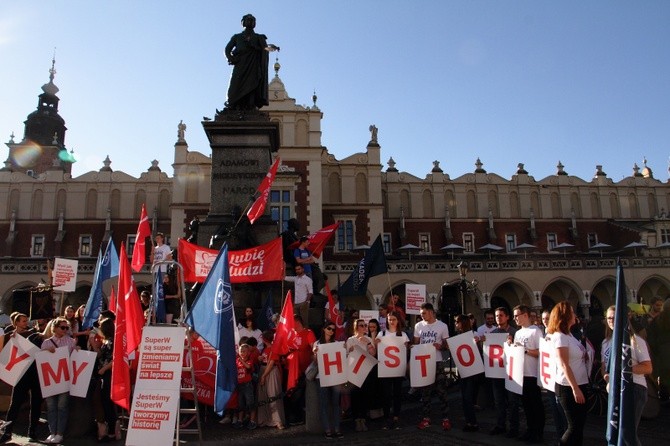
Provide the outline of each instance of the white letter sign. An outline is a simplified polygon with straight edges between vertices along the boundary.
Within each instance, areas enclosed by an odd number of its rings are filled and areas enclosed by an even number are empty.
[[[508,334],[506,333],[486,333],[486,339],[483,345],[483,354],[485,373],[486,378],[505,378],[506,376],[504,352],[504,347]]]
[[[41,350],[35,356],[36,364],[43,398],[45,398],[70,391],[70,379],[69,348],[66,346],[56,348],[54,354],[47,350]]]
[[[448,338],[447,341],[453,359],[457,366],[458,370],[460,376],[465,378],[471,376],[484,372],[484,368],[480,354],[474,339],[474,335],[472,331],[468,331],[457,336]]]
[[[523,388],[523,365],[525,357],[525,351],[523,346],[518,346],[505,344],[505,351],[507,375],[505,381],[505,388],[510,391],[521,395]]]
[[[378,377],[404,377],[406,372],[407,362],[405,339],[403,336],[382,336],[378,345]]]
[[[377,363],[377,359],[370,355],[361,347],[357,345],[347,357],[348,368],[347,372],[348,372],[347,378],[349,382],[361,388],[370,371]]]
[[[347,371],[345,367],[347,366],[346,355],[346,350],[344,346],[344,342],[333,342],[329,343],[319,344],[317,352],[317,360],[319,373],[320,387],[329,387],[346,383],[347,381]]]
[[[0,378],[13,388],[34,360],[34,355],[39,352],[39,348],[18,334],[11,337],[3,349],[0,353]]]
[[[94,369],[97,356],[96,352],[83,350],[74,350],[70,356],[70,362],[71,366],[70,371],[71,380],[70,385],[70,396],[85,398],[87,394],[92,373]]]
[[[418,344],[411,347],[410,352],[410,383],[411,387],[424,387],[432,384],[435,382],[436,372],[436,363],[433,359],[435,348],[433,344]]]

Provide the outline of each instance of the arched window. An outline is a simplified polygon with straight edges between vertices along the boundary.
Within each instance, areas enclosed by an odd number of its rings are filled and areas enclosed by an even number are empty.
[[[640,218],[640,214],[639,205],[637,198],[637,197],[634,193],[630,193],[628,196],[629,208],[630,214],[630,218]]]
[[[355,180],[356,190],[356,203],[368,203],[368,185],[367,178],[365,174],[361,172],[361,173],[356,174]]]
[[[493,189],[492,189],[488,191],[488,206],[494,218],[498,218],[499,216],[499,207],[497,191]]]
[[[342,199],[341,192],[341,179],[340,175],[336,172],[332,172],[328,177],[329,197],[331,203],[341,203]]]
[[[134,208],[134,216],[140,217],[142,206],[146,204],[146,193],[142,188],[136,192]],[[147,208],[147,215],[151,218],[150,213],[151,215],[151,210]]]
[[[43,191],[39,189],[33,192],[31,207],[31,219],[41,219],[42,217]]]
[[[400,197],[401,207],[404,213],[405,218],[411,218],[411,212],[410,195],[408,190],[402,190],[400,194]]]
[[[593,218],[602,218],[602,214],[599,197],[597,193],[593,192],[590,194],[590,198],[591,212]]]
[[[609,196],[610,205],[611,213],[612,218],[621,218],[621,211],[619,201],[617,196],[615,193],[611,193]]]
[[[572,210],[574,211],[576,219],[577,218],[582,218],[582,213],[581,202],[579,198],[579,196],[577,192],[572,192],[570,196],[571,206]]]
[[[65,189],[59,189],[56,195],[56,197],[55,218],[59,218],[61,211],[65,214],[66,212],[66,193]]]
[[[121,216],[121,192],[117,189],[112,189],[110,197],[110,207],[111,213],[110,217],[113,219],[119,219]]]
[[[165,219],[169,218],[170,194],[166,188],[160,191],[159,199],[158,214],[160,219]]]
[[[477,198],[475,192],[472,190],[468,190],[466,195],[467,213],[467,218],[478,218],[477,207],[478,209],[477,202]]]
[[[511,218],[520,218],[520,206],[518,193],[516,191],[512,191],[509,195],[510,215]]]
[[[451,190],[446,190],[445,193],[445,205],[449,210],[450,219],[451,218],[456,218],[458,217],[457,212],[457,203],[454,194],[455,193]]]
[[[93,189],[89,189],[87,193],[85,211],[85,217],[88,219],[95,219],[97,210],[97,201],[98,195],[97,190]]]
[[[424,190],[422,195],[423,213],[423,218],[434,218],[433,194],[429,189]]]
[[[560,201],[560,197],[557,193],[553,192],[550,197],[551,203],[552,214],[552,218],[562,218],[561,205]]]
[[[307,121],[301,119],[296,122],[295,131],[295,145],[302,147],[308,146],[308,128]]]
[[[536,218],[542,218],[542,208],[540,205],[540,201],[538,192],[532,192],[531,195],[531,207],[533,211],[535,219]]]

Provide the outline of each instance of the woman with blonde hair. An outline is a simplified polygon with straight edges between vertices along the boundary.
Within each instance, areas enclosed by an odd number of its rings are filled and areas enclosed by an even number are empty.
[[[587,385],[589,381],[586,363],[588,357],[586,349],[571,333],[570,328],[576,323],[576,316],[570,304],[566,301],[561,301],[551,311],[547,332],[550,336],[556,349],[557,367],[555,379],[555,394],[565,414],[568,426],[558,443],[562,445],[579,446],[583,445],[583,432],[586,420],[587,410],[585,394]]]

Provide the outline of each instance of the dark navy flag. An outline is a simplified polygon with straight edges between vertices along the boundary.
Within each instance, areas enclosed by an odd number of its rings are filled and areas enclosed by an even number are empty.
[[[359,263],[356,268],[349,277],[338,289],[338,293],[340,297],[345,296],[358,296],[366,294],[368,282],[371,277],[388,272],[385,258],[380,234],[375,240],[371,247],[367,250],[364,257]]]
[[[616,302],[615,319],[609,361],[607,368],[610,377],[609,384],[608,407],[608,422],[606,432],[606,437],[609,445],[626,446],[636,446],[637,442],[634,412],[634,387],[631,360],[631,333],[628,318],[628,308],[626,294],[626,288],[622,265],[618,260],[616,282]]]
[[[93,284],[87,301],[82,324],[82,328],[85,329],[92,327],[94,322],[97,320],[102,310],[103,300],[102,289],[104,281],[112,277],[119,275],[119,256],[114,245],[113,240],[110,239],[104,251],[100,250],[98,254],[98,258],[94,275]]]
[[[267,295],[266,300],[258,316],[256,321],[256,325],[259,330],[264,331],[271,328],[274,328],[274,325],[272,321],[273,311],[273,304],[274,302],[271,290],[269,290]]]
[[[166,323],[166,315],[165,296],[163,284],[163,274],[159,266],[154,276],[154,284],[153,291],[154,295],[153,304],[154,305],[152,310],[155,317],[156,323]]]
[[[184,321],[213,347],[217,350],[216,382],[214,408],[219,415],[223,415],[225,407],[237,384],[237,376],[235,342],[235,321],[228,261],[228,245],[224,244],[217,257],[208,275],[198,293]]]

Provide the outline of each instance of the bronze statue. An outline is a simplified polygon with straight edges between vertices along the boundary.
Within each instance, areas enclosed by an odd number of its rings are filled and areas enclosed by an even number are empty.
[[[268,93],[268,69],[269,57],[268,53],[280,48],[272,44],[267,44],[265,35],[255,33],[256,18],[252,15],[248,14],[243,17],[241,22],[244,28],[243,32],[233,35],[230,41],[225,48],[225,54],[229,64],[234,66],[229,87],[226,108],[237,110],[253,110],[269,104]]]

